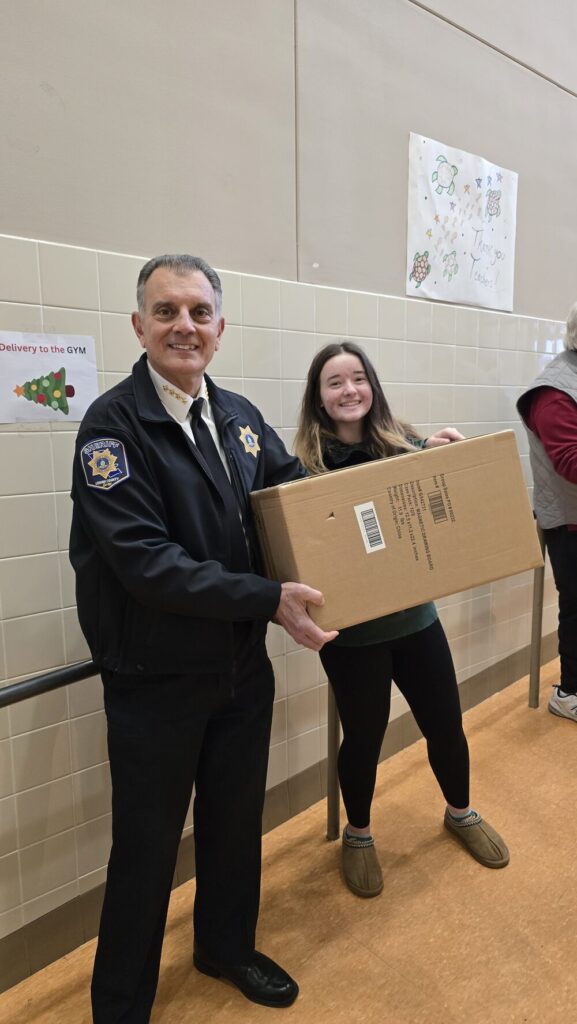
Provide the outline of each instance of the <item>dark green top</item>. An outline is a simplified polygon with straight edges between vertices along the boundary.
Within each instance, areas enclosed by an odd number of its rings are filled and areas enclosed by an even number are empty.
[[[349,627],[342,629],[333,643],[338,646],[364,646],[400,638],[427,628],[438,618],[434,603],[429,602],[412,608],[400,611]],[[329,470],[345,468],[374,460],[379,457],[372,453],[368,445],[364,442],[347,445],[337,439],[331,439],[326,443],[323,453],[323,460]],[[422,449],[425,444],[424,440],[410,438],[416,449]]]

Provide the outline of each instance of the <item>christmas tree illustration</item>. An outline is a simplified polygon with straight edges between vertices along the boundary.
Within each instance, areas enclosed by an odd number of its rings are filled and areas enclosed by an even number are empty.
[[[62,366],[59,371],[52,372],[39,378],[29,381],[22,385],[17,385],[14,389],[14,393],[18,396],[50,409],[56,410],[68,415],[69,409],[67,398],[73,397],[75,393],[74,386],[66,384],[66,370]]]

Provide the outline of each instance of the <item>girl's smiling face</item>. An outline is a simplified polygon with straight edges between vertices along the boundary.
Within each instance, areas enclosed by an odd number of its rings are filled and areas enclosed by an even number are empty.
[[[353,443],[363,439],[363,422],[373,403],[373,392],[362,363],[358,356],[345,352],[328,359],[321,371],[319,385],[321,405],[332,421],[336,435],[346,443]]]

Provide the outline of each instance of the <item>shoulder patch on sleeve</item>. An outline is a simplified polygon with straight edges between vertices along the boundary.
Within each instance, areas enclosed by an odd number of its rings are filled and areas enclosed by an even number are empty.
[[[130,477],[130,472],[124,444],[119,440],[112,438],[97,438],[85,444],[80,451],[80,456],[87,485],[94,488],[108,490]]]

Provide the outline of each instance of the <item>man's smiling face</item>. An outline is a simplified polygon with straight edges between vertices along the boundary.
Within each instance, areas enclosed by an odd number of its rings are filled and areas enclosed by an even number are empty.
[[[146,283],[144,291],[144,312],[131,314],[133,326],[152,366],[160,375],[183,391],[194,396],[198,393],[205,369],[220,346],[220,341],[225,322],[217,313],[214,291],[206,276],[200,271],[189,272],[183,275],[162,267],[154,270]]]

